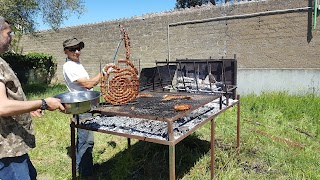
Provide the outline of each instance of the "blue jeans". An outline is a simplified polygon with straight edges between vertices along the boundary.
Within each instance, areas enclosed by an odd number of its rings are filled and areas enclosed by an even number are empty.
[[[76,161],[77,169],[79,173],[80,176],[91,176],[93,173],[93,164],[92,151],[94,144],[94,136],[93,131],[90,131],[82,129],[77,129],[77,135],[76,154]],[[80,114],[79,117],[80,119],[89,116],[88,114]]]
[[[29,154],[27,154],[17,157],[12,157],[4,158],[0,159],[0,179],[3,180],[36,180],[37,174],[35,167],[32,164],[28,155]]]

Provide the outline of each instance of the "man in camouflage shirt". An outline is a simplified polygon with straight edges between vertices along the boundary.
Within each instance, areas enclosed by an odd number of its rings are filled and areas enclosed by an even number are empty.
[[[51,111],[58,109],[65,110],[59,99],[51,97],[39,100],[27,101],[19,81],[14,72],[4,60],[0,56],[0,134],[0,180],[23,180],[36,179],[37,173],[29,158],[28,154],[29,150],[35,147],[35,138],[33,130],[31,115],[40,117],[43,115],[41,111],[47,109]],[[0,54],[7,51],[11,42],[11,29],[9,23],[4,18],[0,16]]]

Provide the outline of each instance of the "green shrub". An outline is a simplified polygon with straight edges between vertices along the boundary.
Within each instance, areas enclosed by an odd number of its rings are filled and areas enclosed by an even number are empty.
[[[49,84],[54,76],[56,72],[57,66],[56,59],[52,56],[47,54],[41,53],[30,53],[26,55],[17,54],[13,53],[6,53],[0,56],[5,60],[5,61],[9,63],[12,68],[17,74],[17,76],[22,84],[33,83],[37,82],[38,83],[44,83]]]

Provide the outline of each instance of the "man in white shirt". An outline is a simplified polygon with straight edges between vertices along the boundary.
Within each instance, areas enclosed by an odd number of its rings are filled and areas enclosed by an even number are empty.
[[[99,83],[101,74],[98,74],[92,78],[90,78],[87,72],[84,68],[80,62],[80,57],[81,51],[84,47],[84,43],[75,38],[70,38],[63,42],[64,53],[66,54],[66,61],[63,67],[63,74],[66,85],[70,91],[86,91],[90,90]],[[93,166],[92,151],[94,144],[94,138],[93,133],[94,132],[82,129],[77,129],[77,134],[76,157],[76,162],[77,168],[81,177],[85,177],[92,176],[93,170]],[[79,118],[81,119],[90,117],[92,115],[89,113],[79,114]]]

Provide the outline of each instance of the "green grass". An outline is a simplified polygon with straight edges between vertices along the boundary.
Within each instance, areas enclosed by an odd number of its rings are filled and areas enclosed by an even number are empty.
[[[236,107],[230,109],[216,118],[216,145],[215,179],[320,179],[320,142],[319,137],[320,125],[319,121],[320,117],[320,96],[306,95],[302,96],[290,95],[284,92],[274,93],[264,93],[259,96],[251,95],[241,97],[241,150],[239,154],[235,153],[236,123]],[[95,132],[94,160],[97,179],[168,179],[169,175],[168,162],[168,146],[136,140],[131,141],[132,147],[128,150],[126,138],[112,135]],[[34,123],[37,147],[30,152],[30,157],[38,171],[38,179],[71,179],[70,138],[69,120],[71,116],[57,111],[51,112],[47,111],[45,116],[41,118],[34,118]],[[210,123],[208,123],[176,145],[176,178],[186,180],[192,179],[197,180],[210,179]],[[58,94],[67,91],[64,85],[47,86],[35,85],[28,85],[25,89],[28,99],[37,99]]]

